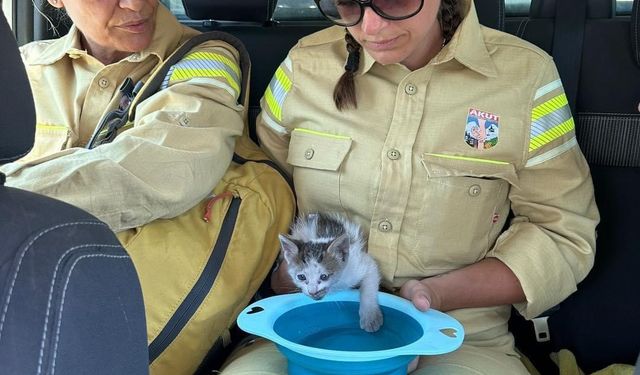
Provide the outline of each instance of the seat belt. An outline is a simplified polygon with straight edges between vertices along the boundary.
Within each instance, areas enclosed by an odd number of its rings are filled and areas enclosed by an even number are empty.
[[[587,0],[556,0],[556,9],[552,55],[558,69],[572,113],[576,117],[576,105],[582,58],[582,54],[585,26],[587,11]]]

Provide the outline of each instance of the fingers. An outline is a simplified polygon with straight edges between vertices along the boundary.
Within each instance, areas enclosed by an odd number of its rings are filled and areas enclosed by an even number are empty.
[[[430,308],[431,304],[428,295],[423,291],[417,291],[416,293],[411,300],[414,305],[418,310],[422,311],[426,311]]]
[[[418,310],[423,311],[428,310],[431,306],[431,299],[428,288],[417,280],[408,280],[402,287],[400,291],[400,295],[404,298],[410,300]]]

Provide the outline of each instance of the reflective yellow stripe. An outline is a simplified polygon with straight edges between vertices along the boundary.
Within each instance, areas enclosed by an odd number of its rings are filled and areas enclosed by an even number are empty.
[[[239,84],[228,72],[223,69],[203,69],[181,68],[177,68],[173,70],[172,75],[170,81],[179,80],[186,80],[191,78],[202,77],[224,77],[230,86],[235,90],[239,92],[240,88]]]
[[[218,61],[223,63],[230,68],[231,68],[239,77],[241,73],[239,68],[237,64],[233,61],[227,57],[223,55],[210,52],[200,51],[202,52],[195,52],[191,53],[181,60],[192,60],[201,59]]]
[[[264,97],[267,103],[267,105],[269,109],[275,118],[279,121],[283,120],[282,119],[281,107],[277,100],[274,96],[272,92],[270,87],[269,86],[265,92]]]
[[[553,141],[570,132],[574,129],[574,123],[573,118],[569,118],[569,119],[557,126],[550,129],[530,140],[529,151],[533,151]]]
[[[468,157],[451,155],[432,153],[425,153],[428,155],[449,159],[469,161],[486,163],[491,164],[506,165],[510,164],[510,163],[502,161],[486,159]]]
[[[303,128],[295,128],[294,131],[297,131],[310,134],[326,137],[340,139],[350,139],[350,137],[338,135],[327,133],[317,131]]]
[[[563,93],[533,108],[532,113],[532,121],[535,121],[542,117],[551,113],[569,104],[566,95]]]
[[[291,81],[284,71],[281,64],[276,71],[271,81],[264,94],[267,104],[271,112],[278,121],[282,121],[282,108],[285,99],[292,86],[292,82]]]
[[[542,147],[570,132],[574,129],[574,121],[572,117],[566,94],[562,93],[538,105],[532,109],[529,151],[533,151]]]
[[[281,66],[276,70],[276,71],[275,75],[278,81],[282,86],[286,93],[289,91],[292,85],[292,83],[288,76],[285,74]]]
[[[68,129],[66,126],[62,125],[58,125],[42,124],[37,124],[36,127],[45,130],[52,130],[54,131],[59,130],[68,131]]]

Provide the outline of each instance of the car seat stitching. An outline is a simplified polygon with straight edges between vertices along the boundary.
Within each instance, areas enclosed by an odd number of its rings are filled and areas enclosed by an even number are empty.
[[[520,20],[520,21],[517,28],[516,32],[516,36],[521,36],[521,30],[523,23],[524,25],[525,20],[523,19],[524,20]]]
[[[52,366],[52,370],[51,375],[55,375],[55,369],[57,354],[57,349],[59,341],[60,334],[60,330],[66,294],[67,289],[71,275],[75,267],[79,261],[85,258],[92,258],[99,257],[117,259],[129,259],[129,255],[118,255],[96,254],[88,254],[78,257],[74,262],[71,267],[64,284],[61,303],[59,316],[57,321],[56,330],[55,340],[53,352]],[[115,247],[120,247],[118,246],[112,246]]]
[[[523,37],[524,37],[524,36],[526,32],[526,27],[527,27],[530,20],[528,19],[526,20],[525,20],[522,30],[522,34],[519,36]]]
[[[48,324],[53,296],[53,292],[56,278],[60,265],[67,255],[73,251],[76,250],[89,247],[104,247],[119,248],[119,245],[88,244],[81,245],[75,246],[65,251],[59,258],[56,264],[51,280],[47,302],[44,325],[38,361],[37,374],[40,374],[42,370],[42,363],[44,355],[44,351],[48,327]]]
[[[3,305],[2,315],[0,317],[0,342],[1,342],[4,324],[9,305],[11,301],[12,294],[18,274],[21,268],[22,262],[27,252],[38,239],[44,235],[59,228],[76,225],[97,225],[106,226],[106,224],[99,222],[82,221],[84,222],[75,222],[60,224],[54,226],[46,229],[37,234],[24,248],[19,256],[19,260],[13,275],[12,276],[7,297]]]

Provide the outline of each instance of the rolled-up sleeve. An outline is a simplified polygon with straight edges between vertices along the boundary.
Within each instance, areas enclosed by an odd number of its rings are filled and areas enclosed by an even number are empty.
[[[599,220],[589,167],[576,141],[574,124],[564,92],[554,64],[549,61],[534,94],[531,107],[531,126],[525,163],[518,173],[518,185],[512,187],[509,195],[515,217],[508,230],[499,237],[489,256],[498,258],[514,272],[521,284],[526,296],[526,302],[514,305],[524,317],[533,318],[559,303],[576,290],[577,284],[585,278],[593,265],[595,253],[595,228]]]
[[[198,70],[185,66],[171,70],[161,90],[137,106],[133,128],[121,133],[112,143],[99,146],[93,150],[77,149],[72,153],[68,150],[47,157],[46,161],[16,168],[8,167],[8,185],[29,190],[63,200],[86,210],[103,220],[116,232],[139,226],[159,218],[175,217],[193,206],[208,194],[224,174],[231,161],[236,137],[242,133],[244,109],[237,101],[241,85],[238,51],[222,42],[211,41],[190,52],[178,65],[186,60],[197,61],[203,64]]]

